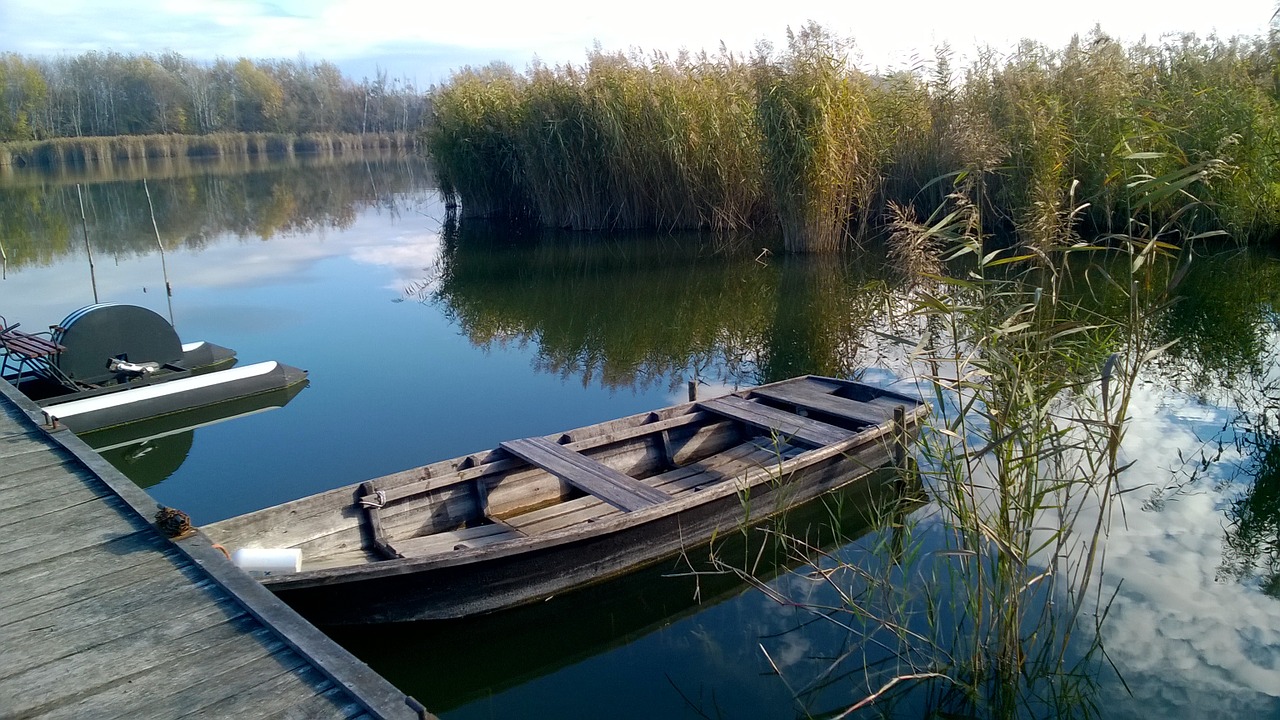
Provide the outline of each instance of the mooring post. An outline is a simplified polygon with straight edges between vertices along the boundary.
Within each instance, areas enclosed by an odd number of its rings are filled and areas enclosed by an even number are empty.
[[[693,402],[697,400],[697,380],[688,380],[688,401]]]

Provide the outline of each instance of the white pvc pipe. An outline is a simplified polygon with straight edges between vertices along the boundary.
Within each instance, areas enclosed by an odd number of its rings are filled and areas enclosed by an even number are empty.
[[[235,565],[252,574],[269,575],[289,574],[301,572],[301,550],[296,548],[242,548],[236,550],[232,555],[232,560]]]

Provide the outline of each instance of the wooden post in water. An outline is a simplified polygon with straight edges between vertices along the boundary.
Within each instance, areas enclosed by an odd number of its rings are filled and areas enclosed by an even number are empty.
[[[907,453],[905,421],[905,406],[897,405],[893,412],[893,463],[900,470],[905,469]]]
[[[908,493],[910,486],[909,479],[913,476],[907,457],[905,418],[905,406],[897,405],[893,411],[893,462],[898,474],[894,481],[896,495],[892,526],[891,551],[891,558],[895,566],[901,564],[905,551],[905,525],[907,509],[910,504]]]
[[[688,399],[691,403],[697,400],[697,382],[695,378],[688,381]]]
[[[80,183],[76,184],[81,214],[82,224],[82,230],[90,267],[92,288],[94,299],[94,304],[98,303],[98,294],[96,286],[96,272],[92,253],[87,232],[87,221],[84,208],[83,195]]]

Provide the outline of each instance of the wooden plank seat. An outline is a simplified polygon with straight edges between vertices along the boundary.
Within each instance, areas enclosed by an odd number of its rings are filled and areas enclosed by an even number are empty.
[[[525,536],[542,534],[615,515],[624,511],[593,495],[583,497],[501,519],[491,518],[483,525],[399,540],[386,541],[384,551],[393,557],[419,558],[489,545]],[[787,445],[776,447],[769,438],[756,438],[702,461],[645,479],[645,485],[671,495],[699,490],[703,487],[769,464],[800,452],[800,448]]]
[[[892,420],[894,408],[905,403],[885,399],[885,402],[863,402],[846,398],[832,394],[832,386],[810,382],[806,382],[759,389],[752,392],[752,397],[761,397],[789,404],[812,411],[819,412],[853,421],[862,425],[875,425]]]
[[[744,474],[754,469],[763,468],[801,452],[801,448],[785,444],[776,447],[771,439],[759,437],[700,461],[644,479],[645,484],[660,490],[673,497],[689,492],[695,492],[703,488]],[[503,518],[504,522],[527,535],[540,535],[586,522],[591,522],[624,512],[593,496],[588,496]]]
[[[468,456],[451,472],[433,476],[428,472],[424,475],[421,468],[406,472],[416,474],[420,479],[390,487],[374,487],[386,484],[388,480],[407,473],[381,478],[362,492],[361,503],[372,503],[376,501],[373,492],[382,490],[382,504],[389,504],[439,490],[452,485],[469,482],[492,475],[517,469],[528,464],[522,459],[503,452],[504,457],[497,459],[480,454]],[[572,440],[568,433],[560,438],[565,448],[581,452],[645,435],[654,434],[704,422],[709,414],[702,412],[694,412],[664,420],[654,420],[628,428],[604,434],[586,437],[581,440]]]
[[[736,396],[729,395],[700,403],[699,407],[771,432],[785,438],[793,438],[814,446],[819,447],[840,442],[853,436],[854,432]]]
[[[533,437],[503,442],[501,447],[512,454],[559,477],[572,485],[625,511],[633,511],[664,502],[669,499],[669,495],[575,451],[541,437]]]
[[[421,558],[489,545],[524,536],[542,534],[593,521],[628,511],[594,494],[511,515],[490,516],[486,513],[481,525],[394,540],[382,530],[382,513],[401,503],[453,484],[460,477],[474,481],[489,474],[487,466],[459,469],[451,476],[442,476],[379,492],[371,483],[365,483],[360,492],[360,499],[375,535],[375,545],[385,557]],[[560,468],[581,482],[584,466],[611,478],[610,484],[602,490],[616,496],[624,484],[632,502],[641,502],[637,497],[642,493],[647,508],[649,499],[664,501],[677,494],[692,492],[763,467],[767,467],[800,452],[802,448],[765,437],[755,437],[704,459],[640,480],[622,474],[567,447],[542,438],[525,439],[533,442],[511,441],[522,454],[513,459],[493,462],[503,471],[516,469],[529,451],[531,445],[567,463],[573,460],[572,469]],[[541,464],[535,465],[556,474]]]
[[[401,503],[411,501],[458,484],[468,483],[486,519],[493,522],[502,522],[488,514],[486,491],[481,483],[483,478],[527,466],[528,461],[507,451],[502,458],[482,459],[478,456],[469,456],[450,473],[433,477],[429,472],[421,479],[394,487],[379,488],[380,482],[370,481],[362,484],[357,500],[369,523],[377,551],[389,557],[402,557],[401,548],[407,548],[417,556],[422,552],[434,553],[447,546],[425,543],[404,545],[404,541],[392,542],[383,527],[383,515]],[[701,422],[707,419],[706,413],[693,412],[682,416],[660,420],[656,418],[636,426],[567,443],[563,450],[581,458],[579,462],[610,469],[572,451],[589,449],[643,435],[665,431]],[[474,540],[468,532],[458,538],[458,544]],[[658,496],[646,492],[644,503],[659,500]],[[448,533],[433,533],[419,537],[449,537]],[[518,536],[519,530],[509,528]],[[567,441],[571,438],[567,435],[561,439]]]

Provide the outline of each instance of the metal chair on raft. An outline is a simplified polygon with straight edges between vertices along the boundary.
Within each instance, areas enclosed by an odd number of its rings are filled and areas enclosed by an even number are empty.
[[[10,324],[4,317],[0,316],[0,377],[11,380],[15,387],[20,387],[24,377],[46,377],[73,388],[77,385],[59,367],[55,359],[67,348],[53,340],[53,333],[58,329],[52,326],[48,332],[28,333],[18,330],[20,323]]]

